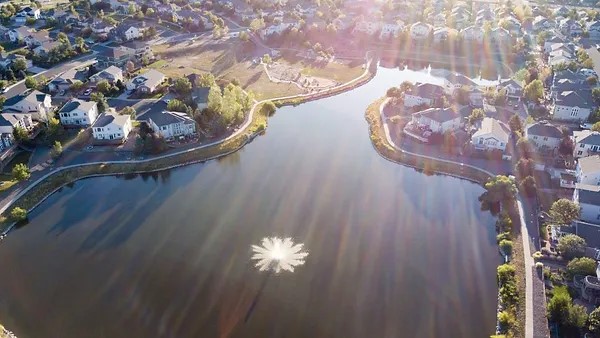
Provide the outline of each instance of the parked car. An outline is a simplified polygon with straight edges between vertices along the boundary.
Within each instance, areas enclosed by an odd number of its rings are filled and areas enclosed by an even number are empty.
[[[580,125],[580,128],[586,130],[590,130],[592,128],[593,124],[591,123],[585,123]]]
[[[590,76],[597,76],[596,72],[593,69],[583,68],[579,70],[580,73],[584,75],[589,77]]]
[[[89,88],[85,90],[83,94],[84,96],[88,96],[92,93],[92,89],[90,88]]]

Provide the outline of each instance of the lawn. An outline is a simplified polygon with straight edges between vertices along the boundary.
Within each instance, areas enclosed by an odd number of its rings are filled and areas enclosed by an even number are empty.
[[[323,66],[307,64],[301,61],[299,66],[303,67],[301,73],[308,76],[318,77],[328,79],[332,79],[341,82],[346,82],[356,78],[364,72],[363,64],[356,65],[345,63],[331,62]]]
[[[0,193],[5,191],[9,189],[15,184],[18,182],[12,178],[12,175],[6,174],[0,174]]]
[[[183,43],[173,46],[164,44],[153,46],[154,53],[161,56],[162,60],[156,62],[148,67],[157,67],[162,72],[171,77],[180,77],[195,73],[203,73],[210,72],[218,78],[229,81],[236,79],[244,89],[253,91],[257,99],[272,98],[299,94],[303,91],[294,85],[273,83],[268,78],[261,65],[254,64],[244,51],[232,44],[226,43],[215,45],[204,45]]]

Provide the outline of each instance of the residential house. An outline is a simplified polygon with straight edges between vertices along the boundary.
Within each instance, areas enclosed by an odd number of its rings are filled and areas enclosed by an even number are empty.
[[[423,40],[427,39],[432,32],[433,31],[433,27],[429,24],[421,22],[413,23],[410,27],[410,35],[413,40]]]
[[[580,206],[580,220],[596,224],[600,223],[600,185],[594,185],[577,183],[574,191],[573,200],[576,203]]]
[[[563,134],[559,128],[552,124],[546,121],[541,121],[528,125],[525,129],[525,136],[536,148],[541,149],[547,149],[551,151],[556,150],[559,146],[560,142],[563,137]]]
[[[12,135],[14,128],[19,127],[29,131],[34,127],[33,122],[30,114],[1,113],[0,116],[0,134],[7,134]],[[6,145],[3,141],[3,146]]]
[[[185,10],[180,10],[176,12],[176,16],[180,21],[190,20],[190,22],[198,27],[201,27],[206,30],[209,30],[213,28],[213,24],[201,11]]]
[[[550,29],[554,26],[554,23],[543,16],[536,16],[533,20],[532,25],[532,29],[533,27],[534,31],[539,32],[544,31]]]
[[[58,113],[61,124],[68,126],[82,126],[86,127],[92,125],[98,116],[98,110],[97,103],[93,101],[85,101],[74,98],[68,102],[60,109]]]
[[[581,26],[578,22],[574,20],[569,18],[564,18],[566,19],[563,19],[558,23],[559,27],[558,27],[563,34],[572,36],[573,37],[580,36],[583,32],[583,30]]]
[[[556,98],[560,92],[568,91],[572,91],[591,90],[585,74],[578,72],[573,72],[569,70],[564,70],[566,71],[555,72],[552,81],[550,88],[550,93],[551,97]]]
[[[381,27],[381,31],[379,37],[380,40],[386,40],[384,39],[394,38],[398,36],[400,32],[404,29],[404,24],[400,21],[392,23],[386,23]]]
[[[579,131],[573,131],[573,142],[575,145],[573,157],[578,158],[585,157],[600,153],[600,133],[595,131],[589,130],[583,130]]]
[[[14,43],[16,43],[25,39],[25,37],[29,35],[33,29],[24,26],[18,28],[9,30],[7,34],[10,41]]]
[[[48,115],[52,110],[51,96],[36,90],[34,90],[27,94],[17,95],[7,99],[4,104],[3,111],[9,113],[22,113],[31,114],[32,119],[37,120],[45,121],[48,119]]]
[[[281,35],[282,34],[290,29],[294,28],[295,26],[296,28],[300,25],[298,23],[294,21],[289,21],[291,22],[282,22],[278,24],[274,24],[266,27],[260,31],[261,38],[267,38],[275,34]]]
[[[505,151],[507,145],[510,137],[510,129],[506,124],[493,118],[486,117],[481,121],[481,125],[477,131],[471,136],[471,143],[476,149],[489,150],[498,150]]]
[[[14,17],[15,23],[20,24],[25,24],[28,19],[32,19],[35,20],[39,19],[41,14],[39,9],[35,7],[25,6],[27,7],[23,7],[20,11],[16,13]]]
[[[482,28],[480,27],[474,26],[470,26],[461,30],[461,36],[462,34],[464,40],[467,41],[476,42],[481,43],[483,40],[484,32]]]
[[[565,40],[555,35],[548,38],[544,41],[544,52],[547,53],[551,52],[552,51],[551,46],[556,43],[565,43]]]
[[[502,89],[506,90],[507,97],[520,100],[522,96],[523,90],[523,89],[522,85],[513,79],[506,79],[508,80],[504,80],[500,81],[497,87],[497,90],[502,90]]]
[[[153,69],[151,69],[140,75],[139,75],[132,79],[125,85],[128,90],[135,90],[139,91],[143,93],[153,93],[166,79],[165,75],[158,71]]]
[[[451,95],[454,95],[455,91],[456,90],[463,87],[475,87],[478,85],[469,78],[462,74],[453,72],[446,72],[444,73],[446,92]]]
[[[55,77],[52,81],[48,83],[48,88],[50,92],[57,92],[69,89],[73,83],[78,82],[76,81],[83,82],[87,79],[87,73],[88,73],[86,69],[71,69]]]
[[[114,31],[115,27],[116,26],[108,24],[102,21],[98,21],[100,22],[94,22],[90,27],[93,33],[96,34],[109,34],[113,29]]]
[[[112,84],[114,84],[119,81],[123,82],[123,71],[119,68],[115,66],[109,66],[109,67],[93,75],[89,78],[90,82],[95,83],[100,81],[105,80]]]
[[[25,58],[25,56],[19,54],[11,53],[13,54],[1,53],[0,56],[0,68],[5,69],[9,68],[16,60],[24,60],[26,65],[27,69],[31,67],[32,67],[32,61],[28,59]]]
[[[130,41],[125,43],[117,44],[110,44],[114,47],[118,47],[122,49],[128,53],[134,53],[136,60],[142,60],[144,57],[150,60],[154,58],[154,56],[150,45],[145,41]]]
[[[143,25],[129,24],[122,24],[115,29],[115,37],[123,41],[128,41],[136,39],[142,38],[144,33],[147,28]]]
[[[434,133],[443,133],[456,130],[461,127],[462,116],[452,108],[430,108],[412,114],[411,121],[412,124],[420,128],[427,129]]]
[[[195,103],[197,107],[197,109],[201,110],[207,108],[208,106],[208,96],[210,89],[209,87],[198,87],[193,89],[192,94],[192,99]]]
[[[98,66],[106,68],[111,66],[122,67],[130,60],[135,57],[134,52],[130,50],[128,51],[124,49],[118,48],[104,47],[100,52],[95,55],[98,61]]]
[[[578,159],[575,172],[577,183],[583,184],[600,186],[600,155],[594,155],[590,156],[584,157]]]
[[[147,120],[151,128],[157,133],[161,135],[167,140],[176,138],[177,137],[184,137],[193,135],[196,131],[196,122],[186,113],[166,111],[153,113]]]
[[[406,92],[404,96],[404,105],[407,107],[413,107],[422,105],[433,106],[444,94],[444,88],[441,86],[429,83],[416,83],[410,92]]]
[[[553,13],[555,17],[556,16],[564,16],[568,15],[569,11],[569,9],[564,6],[559,6],[561,7],[556,8]]]
[[[446,16],[442,13],[437,13],[433,18],[433,23],[434,27],[446,27]]]
[[[41,45],[46,42],[53,41],[50,37],[48,32],[46,31],[30,31],[30,33],[24,37],[23,41],[24,41],[27,46],[31,49]]]
[[[445,27],[439,27],[434,29],[433,36],[433,42],[436,43],[440,43],[448,40],[450,36],[451,28]]]
[[[56,41],[44,41],[38,46],[33,49],[33,51],[34,55],[39,56],[46,56],[54,49],[60,46],[60,42]]]
[[[483,107],[483,96],[484,92],[479,88],[477,87],[473,87],[469,89],[468,94],[469,102],[472,107]]]
[[[96,119],[91,128],[93,137],[96,142],[101,144],[112,143],[122,143],[128,138],[129,134],[133,128],[131,118],[129,115],[118,115],[114,109],[110,109],[103,113]]]
[[[587,120],[594,107],[593,101],[590,92],[586,91],[565,91],[558,93],[554,101],[553,119],[557,120],[573,122],[582,122]]]
[[[509,43],[511,40],[511,35],[508,30],[505,29],[501,27],[497,27],[493,29],[492,29],[490,33],[490,37],[491,41],[498,44]]]
[[[600,21],[592,21],[586,23],[586,28],[589,34],[589,37],[592,39],[600,39]]]

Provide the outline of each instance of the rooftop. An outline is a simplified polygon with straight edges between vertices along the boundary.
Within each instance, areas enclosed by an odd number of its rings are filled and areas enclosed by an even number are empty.
[[[92,101],[85,101],[74,98],[65,104],[60,110],[60,112],[70,112],[76,109],[79,109],[83,111],[89,111],[93,109],[96,105],[96,102]]]
[[[104,127],[110,124],[115,124],[122,127],[132,118],[128,115],[121,115],[117,114],[114,110],[110,110],[101,114],[94,123],[92,127]]]

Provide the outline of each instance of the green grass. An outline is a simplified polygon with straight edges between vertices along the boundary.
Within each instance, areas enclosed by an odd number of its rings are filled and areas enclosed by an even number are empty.
[[[23,164],[27,165],[31,156],[31,153],[27,151],[22,151],[13,158],[4,168],[4,172],[7,173],[11,173],[14,166],[19,163],[23,163]]]
[[[151,64],[150,64],[145,68],[158,69],[159,69],[167,65],[168,64],[167,60],[159,60]]]
[[[12,178],[12,175],[6,174],[0,174],[0,192],[3,192],[9,189],[15,184],[18,182]]]

